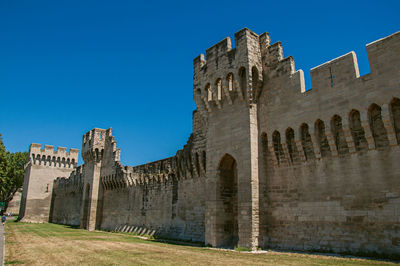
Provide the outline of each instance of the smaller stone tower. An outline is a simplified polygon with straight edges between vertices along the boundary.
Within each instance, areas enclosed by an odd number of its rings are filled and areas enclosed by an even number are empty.
[[[51,197],[53,186],[53,180],[57,177],[68,177],[72,171],[77,167],[79,149],[70,149],[69,154],[64,147],[60,147],[56,150],[54,150],[54,146],[49,145],[45,145],[44,149],[41,149],[41,144],[31,144],[29,149],[28,162],[25,167],[25,173],[21,203],[20,207],[19,218],[26,222],[48,222],[51,201]]]
[[[96,228],[96,219],[98,211],[102,207],[98,204],[101,197],[100,174],[107,130],[103,129],[95,128],[88,132],[83,136],[82,147],[82,156],[85,163],[84,166],[84,178],[83,203],[81,209],[81,227],[90,230],[95,230]]]

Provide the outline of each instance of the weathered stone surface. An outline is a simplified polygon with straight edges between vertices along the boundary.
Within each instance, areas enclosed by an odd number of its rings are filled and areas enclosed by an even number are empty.
[[[90,230],[98,229],[161,235],[168,237],[204,242],[216,246],[246,246],[254,249],[258,246],[299,250],[321,250],[337,252],[374,252],[388,254],[400,254],[400,102],[400,32],[366,45],[372,73],[359,77],[356,54],[352,52],[310,70],[313,89],[305,91],[303,70],[295,70],[293,57],[284,57],[281,42],[271,44],[268,34],[257,35],[246,28],[235,34],[235,49],[228,38],[208,49],[205,56],[201,55],[194,59],[193,97],[198,109],[193,112],[193,132],[185,146],[172,157],[136,167],[124,166],[120,163],[120,152],[110,129],[93,129],[84,135],[82,153],[85,164],[75,169],[68,178],[58,178],[54,182],[50,220],[59,223],[79,225]],[[45,167],[41,175],[56,178],[59,174]],[[32,199],[38,207],[45,203]]]

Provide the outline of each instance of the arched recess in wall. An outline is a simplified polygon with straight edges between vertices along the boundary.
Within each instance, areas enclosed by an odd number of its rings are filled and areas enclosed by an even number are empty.
[[[331,127],[333,136],[337,150],[339,155],[343,155],[347,153],[349,153],[349,151],[344,133],[343,128],[342,122],[342,118],[338,115],[334,115],[331,120]]]
[[[279,166],[281,164],[284,159],[284,155],[282,146],[281,141],[280,133],[278,131],[274,131],[273,134],[273,144],[275,155]]]
[[[233,86],[234,78],[233,73],[230,73],[228,74],[226,80],[227,78],[228,89],[229,91],[233,91],[234,84]]]
[[[300,128],[301,136],[301,141],[306,159],[306,160],[310,160],[315,159],[315,155],[313,147],[313,145],[310,133],[309,132],[309,128],[307,124],[305,123],[303,123]]]
[[[216,225],[217,246],[224,247],[233,247],[237,245],[239,239],[238,228],[238,199],[237,186],[238,182],[237,177],[237,164],[235,159],[230,154],[225,154],[219,162],[218,171],[218,183],[217,190],[218,204],[217,208],[218,210],[216,220]]]
[[[373,104],[369,107],[368,112],[370,126],[375,143],[376,148],[383,148],[388,147],[389,143],[388,141],[387,132],[384,126],[383,119],[382,121],[381,109],[377,104]]]
[[[201,172],[200,171],[200,167],[199,156],[197,152],[195,154],[195,162],[196,170],[199,176],[200,176]]]
[[[210,101],[212,100],[212,95],[211,86],[209,82],[205,87],[205,92],[207,96],[207,100]]]
[[[390,106],[393,124],[393,128],[394,128],[397,140],[397,143],[400,144],[400,99],[396,98],[394,98],[391,102]]]
[[[364,128],[363,128],[361,123],[360,114],[358,110],[353,109],[350,113],[349,116],[349,122],[350,130],[352,135],[356,150],[359,151],[364,151],[368,150],[368,144],[366,139],[365,134]]]
[[[331,154],[330,148],[325,131],[325,125],[323,121],[319,119],[315,122],[316,135],[316,139],[318,143],[320,149],[321,155],[321,157],[329,157]]]
[[[257,67],[253,66],[252,69],[252,88],[254,89],[258,89],[259,83],[258,85],[259,79],[259,73]]]
[[[268,140],[267,135],[264,131],[261,135],[261,140],[262,156],[264,164],[267,167],[269,163],[269,153]]]
[[[192,157],[191,152],[188,152],[187,155],[187,167],[190,174],[193,175],[193,170]]]
[[[298,151],[296,146],[295,139],[294,131],[293,129],[289,127],[286,131],[286,140],[289,156],[292,163],[296,161],[297,159]]]
[[[247,86],[246,69],[243,67],[241,67],[238,72],[239,80],[239,85],[242,92],[245,92],[246,88],[247,90]]]
[[[222,98],[222,80],[219,78],[218,78],[215,83],[215,84],[217,91],[217,100],[221,100]]]

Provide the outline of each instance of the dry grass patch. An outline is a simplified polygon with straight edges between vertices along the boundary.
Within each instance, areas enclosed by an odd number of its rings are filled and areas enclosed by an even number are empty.
[[[270,251],[266,253],[254,254],[170,244],[140,239],[131,235],[96,231],[92,232],[60,225],[50,224],[32,224],[13,222],[9,222],[6,226],[6,264],[47,265],[323,265],[389,265],[394,263],[363,259],[292,253]]]

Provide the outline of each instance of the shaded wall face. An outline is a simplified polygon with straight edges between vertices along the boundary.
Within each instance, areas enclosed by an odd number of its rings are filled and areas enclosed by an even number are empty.
[[[151,180],[149,183],[134,185],[121,188],[104,189],[103,198],[102,218],[101,229],[106,230],[114,230],[118,227],[126,225],[144,228],[154,230],[156,234],[171,238],[181,239],[195,241],[204,241],[205,182],[205,178],[194,178],[177,180],[170,177],[168,180],[159,182]]]
[[[78,190],[74,191],[60,191],[53,194],[51,211],[50,218],[50,222],[60,224],[79,226],[80,224],[80,215],[82,200],[82,190]]]

